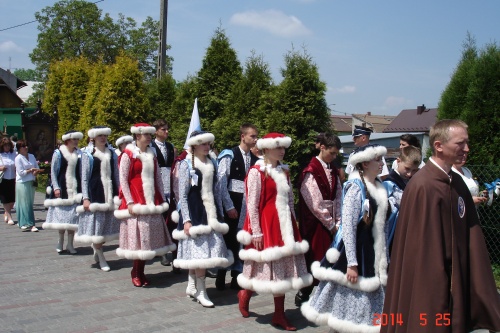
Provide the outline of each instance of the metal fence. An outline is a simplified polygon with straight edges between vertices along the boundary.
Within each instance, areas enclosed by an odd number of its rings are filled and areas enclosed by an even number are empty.
[[[482,204],[477,208],[482,228],[490,256],[492,264],[500,265],[500,196],[494,195],[493,203],[490,206],[486,204]],[[478,182],[480,186],[480,190],[486,189],[484,183],[491,183],[500,177],[500,166],[466,165],[471,171],[474,177]]]

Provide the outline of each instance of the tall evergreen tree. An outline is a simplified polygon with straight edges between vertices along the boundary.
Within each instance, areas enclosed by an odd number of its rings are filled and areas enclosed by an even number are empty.
[[[97,100],[95,104],[95,108],[97,112],[96,119],[96,124],[108,126],[114,130],[109,139],[113,141],[118,137],[119,133],[130,133],[130,128],[134,123],[143,122],[147,118],[146,114],[149,110],[147,100],[145,96],[145,88],[143,82],[143,73],[138,69],[138,62],[124,55],[117,57],[115,64],[109,66],[103,79],[102,86]]]
[[[253,50],[251,55],[247,60],[245,64],[245,69],[241,79],[234,84],[231,92],[226,100],[223,115],[215,120],[213,124],[213,130],[218,133],[217,140],[219,149],[232,146],[239,141],[239,128],[242,123],[248,122],[253,123],[258,127],[262,124],[265,115],[258,112],[264,95],[272,88],[273,84],[268,63],[264,61],[263,56],[257,56]]]
[[[302,53],[293,49],[284,56],[285,67],[281,71],[283,79],[276,90],[273,105],[267,103],[267,107],[273,106],[273,110],[269,110],[265,125],[268,131],[276,131],[285,133],[293,139],[292,145],[288,150],[285,158],[291,168],[291,174],[295,178],[303,167],[310,161],[310,152],[311,140],[313,133],[331,131],[330,116],[325,97],[327,86],[320,78],[317,66],[313,61],[311,56],[304,49]]]
[[[230,42],[223,29],[219,26],[216,30],[207,49],[201,68],[197,76],[197,95],[200,107],[200,117],[203,128],[210,129],[214,120],[223,115],[223,112],[227,98],[232,89],[233,85],[241,78],[242,73],[242,69],[235,50],[231,47]]]
[[[58,114],[58,138],[68,130],[79,128],[79,122],[82,108],[85,100],[90,71],[90,65],[86,58],[81,57],[73,60],[64,60],[57,63],[52,66],[45,92],[45,97],[42,107],[48,113],[52,112],[53,107],[56,106]]]
[[[461,59],[448,85],[441,96],[438,115],[438,119],[461,119],[469,125],[469,133],[470,151],[467,164],[497,164],[500,157],[500,139],[495,135],[488,135],[496,132],[500,125],[500,120],[498,116],[500,109],[500,47],[496,44],[492,43],[479,50],[476,47],[474,40],[468,33]],[[484,142],[487,135],[488,140]]]

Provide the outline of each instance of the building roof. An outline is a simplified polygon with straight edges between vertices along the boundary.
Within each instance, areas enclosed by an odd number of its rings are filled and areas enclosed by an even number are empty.
[[[340,133],[345,132],[351,133],[352,131],[352,116],[350,115],[331,115],[331,121],[333,128],[335,131]]]
[[[360,122],[366,124],[363,126],[373,128],[373,131],[377,133],[383,132],[386,127],[391,124],[391,122],[397,117],[395,116],[377,115],[373,115],[369,112],[365,114],[353,114],[352,116]]]
[[[38,84],[41,82],[33,81],[25,81],[26,85],[18,90],[17,93],[17,94],[22,100],[26,102],[27,99],[33,94],[34,90],[34,85]]]
[[[402,110],[396,118],[392,122],[389,126],[387,126],[383,132],[387,133],[392,132],[429,132],[431,127],[437,120],[437,108],[427,108],[423,105],[413,109],[408,109]]]

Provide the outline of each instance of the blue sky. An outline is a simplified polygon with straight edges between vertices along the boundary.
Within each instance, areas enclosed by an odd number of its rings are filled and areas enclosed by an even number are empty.
[[[498,20],[500,0],[430,0],[412,1],[390,0],[198,0],[170,0],[167,43],[172,47],[168,54],[174,57],[173,72],[175,79],[180,81],[199,70],[211,37],[220,23],[224,28],[243,65],[253,49],[269,63],[276,84],[281,81],[280,68],[284,65],[283,57],[289,50],[305,48],[319,68],[320,77],[328,86],[327,101],[335,114],[371,112],[375,114],[397,115],[401,110],[423,104],[435,108],[461,56],[462,46],[468,31],[474,36],[479,47],[500,40],[500,27]],[[28,55],[36,45],[37,22],[20,27],[0,32],[0,68],[33,68]],[[105,0],[98,3],[98,7],[115,18],[121,13],[141,23],[148,15],[159,20],[160,0]],[[0,0],[0,29],[34,20],[34,13],[56,2],[45,0]]]

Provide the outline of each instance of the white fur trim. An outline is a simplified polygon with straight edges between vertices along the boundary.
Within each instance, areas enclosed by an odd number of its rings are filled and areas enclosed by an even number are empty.
[[[354,167],[359,163],[366,162],[370,161],[378,157],[384,156],[388,153],[386,147],[382,146],[374,146],[376,147],[372,147],[366,148],[366,149],[355,154],[351,154],[349,158],[348,164],[352,165]]]
[[[134,215],[150,215],[161,214],[166,211],[167,211],[169,207],[168,203],[165,202],[160,205],[153,205],[155,204],[149,205],[135,204],[133,207],[133,211]],[[114,216],[119,219],[125,219],[134,217],[129,213],[128,209],[123,209],[114,211]]]
[[[246,231],[244,230],[240,230],[237,234],[237,238],[238,242],[244,245],[249,245],[252,241],[252,235]]]
[[[178,223],[179,221],[179,217],[180,217],[178,212],[179,211],[176,210],[172,211],[171,215],[171,219],[169,219],[173,222]]]
[[[322,281],[329,280],[348,287],[354,289],[360,290],[368,292],[373,292],[381,286],[387,285],[387,268],[388,264],[387,257],[386,237],[385,233],[386,215],[388,204],[387,193],[383,185],[378,181],[374,184],[366,182],[367,189],[370,195],[377,203],[378,208],[374,218],[372,229],[372,233],[374,240],[374,250],[375,254],[374,263],[375,276],[368,278],[359,276],[357,283],[353,284],[348,281],[344,273],[339,270],[335,270],[331,268],[321,267],[319,262],[314,262],[311,266],[311,271],[314,277]],[[337,262],[340,254],[336,249],[331,248],[326,252],[327,260],[331,263]],[[359,178],[359,171],[355,171],[349,175],[349,179]]]
[[[258,140],[257,141],[257,148],[260,149],[272,149],[280,147],[288,148],[291,144],[292,140],[290,137],[286,136],[285,137],[275,138],[262,138]]]
[[[44,206],[48,208],[48,207],[69,206],[80,203],[81,202],[83,197],[81,193],[78,194],[72,198],[64,199],[60,198],[50,199],[45,199],[44,202]]]
[[[52,187],[51,186],[47,186],[46,189],[46,193],[47,195],[51,195],[52,191]]]
[[[227,258],[220,257],[216,257],[204,259],[193,259],[189,260],[181,259],[175,259],[173,263],[174,267],[185,269],[207,269],[211,268],[220,267],[224,268],[229,266],[234,263],[234,259],[233,254],[229,249]]]
[[[120,200],[119,196],[114,196],[113,199],[114,206],[115,210],[118,209],[121,204],[121,198]]]
[[[67,162],[67,167],[65,175],[66,183],[66,188],[68,195],[67,199],[58,198],[50,199],[46,199],[44,202],[45,207],[58,206],[67,206],[81,203],[82,198],[82,194],[77,192],[77,187],[78,183],[76,177],[76,168],[80,153],[78,149],[75,149],[71,154],[65,145],[61,145],[59,149],[62,155],[61,158],[65,158]]]
[[[171,244],[171,245],[160,248],[153,250],[128,250],[120,248],[117,248],[116,251],[117,256],[121,258],[136,260],[148,260],[152,259],[157,256],[161,256],[165,254],[176,250],[176,244]]]
[[[99,244],[116,240],[120,239],[119,238],[119,233],[108,235],[103,236],[93,235],[81,235],[75,234],[75,239],[74,237],[75,242],[86,244]]]
[[[301,311],[305,318],[317,325],[327,325],[336,331],[343,332],[364,332],[373,333],[380,332],[380,326],[374,326],[363,324],[356,324],[352,322],[344,320],[339,319],[334,317],[329,313],[319,313],[310,305],[310,301],[309,301],[302,304]]]
[[[315,261],[311,266],[311,272],[315,278],[321,281],[332,281],[336,283],[347,287],[352,289],[359,290],[367,292],[372,292],[376,290],[381,286],[381,282],[379,277],[375,276],[376,277],[367,278],[360,276],[358,278],[358,282],[353,284],[346,279],[346,274],[339,270],[334,269],[330,268],[321,267],[319,261]]]
[[[328,262],[332,263],[336,263],[338,260],[340,256],[340,252],[335,248],[330,248],[326,253],[326,258]]]
[[[47,230],[62,230],[77,231],[78,229],[78,224],[62,223],[50,223],[44,222],[42,225],[42,229]]]
[[[62,141],[65,142],[66,140],[73,139],[79,139],[79,140],[83,139],[83,133],[79,132],[74,132],[70,133],[62,135]]]
[[[258,251],[255,249],[242,249],[239,253],[241,260],[251,260],[259,262],[267,262],[277,260],[287,256],[302,254],[307,252],[309,248],[309,243],[305,240],[297,242],[294,237],[291,212],[289,204],[289,191],[291,191],[286,174],[281,168],[268,168],[268,174],[272,177],[276,184],[277,191],[276,200],[276,208],[280,225],[281,237],[283,241],[284,245],[280,247],[273,247]],[[248,235],[238,233],[237,238],[248,243]]]
[[[111,129],[107,127],[103,127],[105,128],[93,128],[89,130],[88,131],[88,135],[91,139],[96,137],[100,135],[104,135],[109,136],[111,133]]]
[[[291,290],[299,290],[305,287],[310,286],[313,282],[313,277],[308,272],[304,275],[299,277],[289,278],[284,280],[270,281],[266,281],[260,280],[253,278],[249,279],[243,274],[239,274],[237,278],[238,283],[241,288],[251,290],[261,293],[284,294]]]
[[[124,135],[126,136],[122,136],[116,140],[116,146],[118,147],[123,143],[129,143],[133,142],[133,137],[128,135]]]
[[[213,134],[211,133],[203,133],[189,138],[186,143],[189,146],[193,146],[198,145],[209,142],[214,142],[215,138]]]
[[[152,126],[140,126],[138,127],[132,126],[130,130],[132,134],[155,134],[156,132],[156,128]]]

